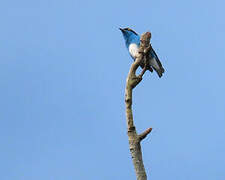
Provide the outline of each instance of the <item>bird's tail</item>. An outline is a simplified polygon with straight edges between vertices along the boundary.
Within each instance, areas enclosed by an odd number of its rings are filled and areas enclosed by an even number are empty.
[[[150,65],[157,73],[160,78],[161,78],[165,70],[164,69],[162,66],[162,64],[160,62],[158,58],[151,58],[149,64],[150,62]]]
[[[153,67],[153,68],[157,73],[160,78],[161,78],[164,72],[164,68],[162,67],[158,69],[157,69]]]
[[[154,50],[152,49],[149,63],[151,67],[155,70],[160,78],[161,78],[165,70],[164,69],[161,63]]]

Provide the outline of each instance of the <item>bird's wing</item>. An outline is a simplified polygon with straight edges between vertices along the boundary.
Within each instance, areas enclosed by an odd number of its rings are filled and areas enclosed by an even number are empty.
[[[164,72],[164,69],[157,55],[153,49],[150,51],[150,58],[149,62],[150,66],[154,67],[153,68],[157,73],[160,78]]]

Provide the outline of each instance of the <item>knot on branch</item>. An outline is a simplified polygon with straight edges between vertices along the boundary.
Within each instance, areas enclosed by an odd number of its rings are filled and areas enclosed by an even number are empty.
[[[128,127],[128,132],[136,132],[136,130],[135,126],[132,126]]]

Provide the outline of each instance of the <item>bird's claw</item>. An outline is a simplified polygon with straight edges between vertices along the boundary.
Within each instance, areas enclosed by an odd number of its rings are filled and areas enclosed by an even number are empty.
[[[142,75],[141,74],[137,76],[137,80],[139,81],[142,80]]]

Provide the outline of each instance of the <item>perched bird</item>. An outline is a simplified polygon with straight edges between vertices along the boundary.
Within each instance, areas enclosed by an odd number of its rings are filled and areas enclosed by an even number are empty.
[[[135,60],[138,54],[138,50],[140,45],[140,36],[133,30],[129,28],[123,28],[125,29],[119,28],[121,31],[125,40],[126,47],[127,47],[130,54],[133,59]],[[164,68],[163,68],[161,63],[158,57],[153,49],[153,48],[150,50],[148,62],[149,69],[152,73],[153,72],[152,68],[156,71],[159,77],[161,77],[164,72]],[[143,68],[144,66],[142,65],[141,67]]]

